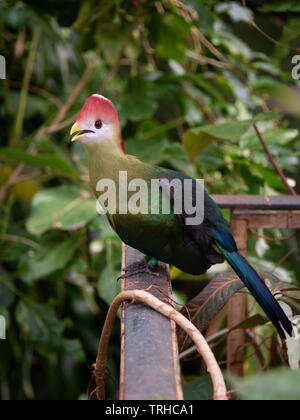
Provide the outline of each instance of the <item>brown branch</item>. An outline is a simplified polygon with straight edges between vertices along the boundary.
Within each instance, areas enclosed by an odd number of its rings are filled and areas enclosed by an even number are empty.
[[[217,58],[223,63],[227,65],[228,67],[232,67],[232,66],[228,61],[224,55],[205,37],[202,32],[198,31],[198,36],[201,43]]]
[[[214,400],[228,400],[226,387],[222,373],[213,353],[206,341],[198,329],[186,318],[171,306],[158,299],[148,292],[140,290],[133,290],[120,293],[114,300],[110,306],[102,332],[97,357],[95,371],[95,376],[97,388],[96,393],[99,400],[105,400],[105,377],[107,362],[108,347],[112,329],[117,312],[122,303],[126,301],[135,301],[142,302],[175,322],[188,334],[195,343],[199,352],[207,365],[207,369],[211,376],[214,388]]]
[[[56,125],[62,121],[66,114],[74,103],[78,97],[85,86],[90,77],[91,76],[100,53],[100,47],[96,51],[92,60],[88,62],[84,73],[78,84],[74,87],[67,101],[61,109],[51,124],[48,128],[47,131],[51,130],[51,127]]]
[[[292,254],[298,250],[298,245],[296,246],[292,249],[285,255],[281,258],[279,262],[277,263],[272,272],[275,272],[277,268],[283,264]],[[298,235],[298,230],[297,233]]]
[[[193,27],[193,37],[198,38],[198,42],[203,45],[222,63],[226,66],[231,68],[232,66],[223,54],[211,43],[197,27]],[[169,0],[174,6],[179,8],[180,13],[187,22],[190,23],[197,18],[198,13],[195,11],[190,11],[186,5],[182,1],[176,0]]]
[[[63,121],[54,125],[55,124],[50,124],[52,125],[47,128],[47,132],[48,134],[52,134],[56,132],[60,131],[72,125],[76,119],[78,115],[78,112],[75,113],[75,114]]]
[[[8,234],[4,234],[0,236],[0,240],[5,241],[19,243],[29,246],[32,248],[37,249],[39,248],[39,244],[27,238],[15,235]]]
[[[198,63],[204,63],[212,65],[218,68],[228,69],[232,69],[233,67],[231,64],[227,62],[221,61],[211,58],[201,55],[192,51],[187,51],[186,54],[187,57],[194,61]]]
[[[155,4],[156,10],[157,8],[158,13],[163,14],[165,13],[165,10],[160,2],[157,1]]]
[[[26,28],[24,27],[19,30],[18,37],[14,45],[14,56],[16,59],[20,59],[23,56],[25,48],[26,32]]]
[[[206,339],[207,343],[210,344],[214,343],[216,341],[222,339],[223,341],[228,334],[230,330],[227,328],[222,330],[207,338]],[[180,353],[179,356],[180,360],[184,359],[189,356],[196,352],[197,352],[197,347],[194,345],[193,345],[186,350]],[[220,342],[221,341],[218,341],[218,345]]]
[[[148,37],[147,29],[146,28],[143,20],[141,20],[140,23],[140,29],[142,37],[143,46],[146,54],[147,60],[149,65],[152,69],[155,72],[157,69],[154,57],[155,50],[151,47]]]
[[[282,353],[283,359],[285,366],[289,367],[289,363],[288,350],[286,340],[285,341],[282,337],[281,339],[282,347]]]
[[[296,196],[298,195],[296,191],[289,184],[287,179],[285,175],[272,155],[265,141],[264,140],[262,135],[256,123],[254,123],[253,126],[260,141],[269,159],[275,170],[282,180],[288,189],[291,194],[292,195]],[[280,266],[284,261],[298,249],[299,245],[297,243],[297,247],[291,250],[287,255],[282,258],[276,266],[274,270]],[[297,236],[299,239],[299,230],[297,230],[296,233],[291,237]]]
[[[249,329],[246,330],[246,335],[247,335],[251,342],[249,343],[252,345],[258,360],[260,364],[263,371],[266,371],[268,367],[263,351],[261,348],[261,347],[257,342],[255,336],[255,334]]]
[[[50,92],[46,90],[34,85],[30,85],[28,89],[29,91],[47,99],[59,108],[59,107],[63,106],[63,102],[56,96]],[[10,81],[10,86],[13,88],[20,88],[22,87],[22,83],[18,81]]]
[[[282,180],[292,195],[297,195],[297,193],[289,184],[287,179],[285,175],[272,155],[266,143],[263,138],[261,133],[256,123],[254,123],[253,126],[258,137],[269,159],[275,170]]]
[[[106,87],[112,80],[115,75],[119,69],[121,62],[123,56],[125,51],[128,44],[128,39],[127,39],[122,48],[114,64],[108,72],[102,82],[98,90],[98,93],[101,94],[103,93]],[[130,35],[132,32],[131,30]]]
[[[266,33],[257,25],[249,11],[246,4],[246,0],[242,0],[243,8],[244,6],[247,15],[251,23],[254,27],[256,29],[266,38],[274,44],[278,46],[286,48],[292,51],[300,52],[300,48],[295,48],[288,45],[283,44],[280,42],[276,40]]]
[[[294,232],[294,233],[287,237],[279,238],[271,238],[261,234],[256,233],[253,228],[250,228],[248,229],[251,234],[256,237],[259,238],[263,239],[269,242],[284,242],[289,240],[297,236],[298,232]]]

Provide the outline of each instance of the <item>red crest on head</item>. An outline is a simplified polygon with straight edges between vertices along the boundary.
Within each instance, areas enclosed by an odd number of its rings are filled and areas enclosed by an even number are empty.
[[[95,119],[95,120],[99,119],[105,122],[110,123],[119,122],[118,118],[118,114],[114,106],[111,101],[104,97],[96,94],[89,97],[85,103],[76,121],[80,124],[80,122],[84,122],[89,119]]]
[[[124,153],[126,153],[124,143],[122,139],[121,130],[119,122],[118,114],[116,109],[111,101],[101,95],[95,94],[87,99],[77,119],[78,124],[86,122],[88,120],[92,119],[96,121],[99,120],[103,121],[105,123],[116,123],[119,127],[120,131],[121,147]]]

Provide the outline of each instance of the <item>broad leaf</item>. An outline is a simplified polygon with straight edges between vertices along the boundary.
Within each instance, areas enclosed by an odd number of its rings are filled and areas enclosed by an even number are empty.
[[[285,146],[292,141],[299,135],[299,131],[296,129],[273,129],[271,130],[267,130],[262,133],[265,142],[272,145],[275,144]],[[250,150],[254,150],[258,149],[261,150],[261,144],[256,134],[252,134],[252,135],[245,137],[240,140],[240,146],[243,148],[249,148]]]
[[[279,0],[275,1],[269,2],[271,4],[267,4],[260,8],[260,11],[263,12],[269,13],[270,12],[278,12],[276,13],[286,12],[290,13],[291,12],[300,12],[300,5],[298,1],[296,0]]]
[[[215,317],[233,295],[244,287],[244,285],[235,273],[231,272],[225,272],[227,273],[222,273],[214,278],[196,297],[191,300],[181,312],[188,318],[190,318],[194,325],[201,331],[205,329],[210,321]],[[179,347],[180,351],[183,351],[190,346],[191,341],[181,329],[178,332]]]
[[[16,309],[16,319],[19,325],[24,332],[27,341],[37,350],[42,354],[47,354],[58,350],[63,344],[63,332],[65,328],[65,323],[57,318],[52,307],[49,305],[35,302],[29,299],[26,299],[19,302]]]
[[[8,148],[0,148],[0,154],[5,157],[10,161],[21,162],[25,163],[29,165],[44,169],[48,168],[60,173],[71,175],[75,175],[78,173],[70,161],[61,154],[48,154],[44,153],[36,155],[30,154],[24,151],[16,149]]]
[[[300,379],[300,370],[293,370],[285,368],[280,368],[263,374],[257,375],[245,380],[232,379],[233,385],[241,399],[246,400],[271,400],[275,401],[282,400],[300,400],[300,389],[299,385]]]
[[[275,297],[280,301],[282,301],[289,305],[295,312],[298,316],[300,313],[300,288],[292,284],[281,281],[278,277],[271,273],[267,272],[263,272],[262,275],[266,283],[271,290]]]
[[[98,294],[109,306],[113,300],[117,295],[120,291],[120,284],[117,280],[120,275],[121,269],[120,265],[121,259],[121,251],[120,242],[109,239],[104,241],[103,240],[105,252],[105,264],[104,269],[101,273],[99,277],[98,284]]]
[[[128,154],[135,156],[142,160],[143,162],[153,164],[159,164],[163,159],[162,153],[163,155],[164,150],[168,143],[164,140],[157,138],[149,140],[132,139],[126,140],[126,150]]]
[[[93,219],[97,215],[96,210],[96,202],[88,192],[82,190],[78,187],[67,185],[44,190],[36,195],[32,203],[32,214],[27,223],[27,228],[29,232],[35,235],[40,235],[51,229],[68,230],[66,231],[75,230],[84,226]]]
[[[85,362],[86,358],[81,341],[78,339],[64,339],[63,342],[63,347],[65,351],[71,353],[77,362]]]
[[[210,376],[206,375],[208,376],[203,376],[191,381],[184,384],[183,387],[184,399],[187,400],[211,400],[213,397],[213,387],[212,382]]]
[[[183,146],[186,153],[190,160],[192,161],[208,146],[213,142],[217,140],[237,140],[250,129],[253,123],[260,120],[269,119],[276,117],[276,114],[258,114],[254,119],[243,121],[236,121],[204,126],[187,130],[183,138]]]
[[[292,284],[285,282],[281,281],[277,276],[272,273],[268,272],[260,272],[263,277],[266,283],[271,290],[274,295],[277,294],[281,294],[285,296],[290,297],[297,300],[300,300],[300,288]]]
[[[186,154],[191,161],[192,161],[207,147],[212,143],[218,139],[218,137],[211,135],[202,129],[190,129],[184,134],[183,141],[183,146]]]
[[[150,90],[145,86],[138,90],[135,90],[123,95],[120,101],[119,108],[120,106],[120,112],[125,119],[136,122],[151,118],[157,109],[158,105]]]
[[[190,25],[180,16],[176,16],[168,14],[165,14],[161,16],[158,15],[156,24],[158,33],[157,36],[157,42],[155,46],[157,55],[165,59],[172,59],[181,63],[184,57],[187,43],[186,39],[186,35],[190,29]]]
[[[233,327],[232,330],[242,329],[246,329],[253,328],[258,326],[265,325],[268,321],[267,317],[263,317],[263,316],[259,314],[255,314],[257,315],[252,316],[239,324]]]
[[[24,282],[30,284],[51,274],[66,267],[74,255],[79,243],[79,236],[68,236],[65,234],[52,232],[42,240],[40,248],[36,251],[29,251],[20,259],[19,268],[20,276]]]
[[[183,3],[187,5],[188,9],[196,11],[198,14],[199,24],[200,22],[201,27],[208,31],[209,31],[213,28],[213,24],[215,19],[214,15],[204,6],[204,4],[198,0],[183,0]]]

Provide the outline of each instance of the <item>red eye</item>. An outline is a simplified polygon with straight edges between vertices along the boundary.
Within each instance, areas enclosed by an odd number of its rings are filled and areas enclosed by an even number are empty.
[[[102,122],[101,120],[97,120],[95,123],[95,128],[98,129],[102,128],[103,123]]]

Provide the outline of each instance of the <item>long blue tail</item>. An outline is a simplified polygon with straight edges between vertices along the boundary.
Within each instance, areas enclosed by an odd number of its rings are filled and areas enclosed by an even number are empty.
[[[268,288],[264,283],[257,273],[241,255],[236,251],[231,252],[222,247],[218,241],[217,245],[222,254],[237,274],[247,287],[277,329],[281,337],[285,340],[286,336],[284,330],[291,336],[293,332],[292,324],[291,323],[282,309]]]

